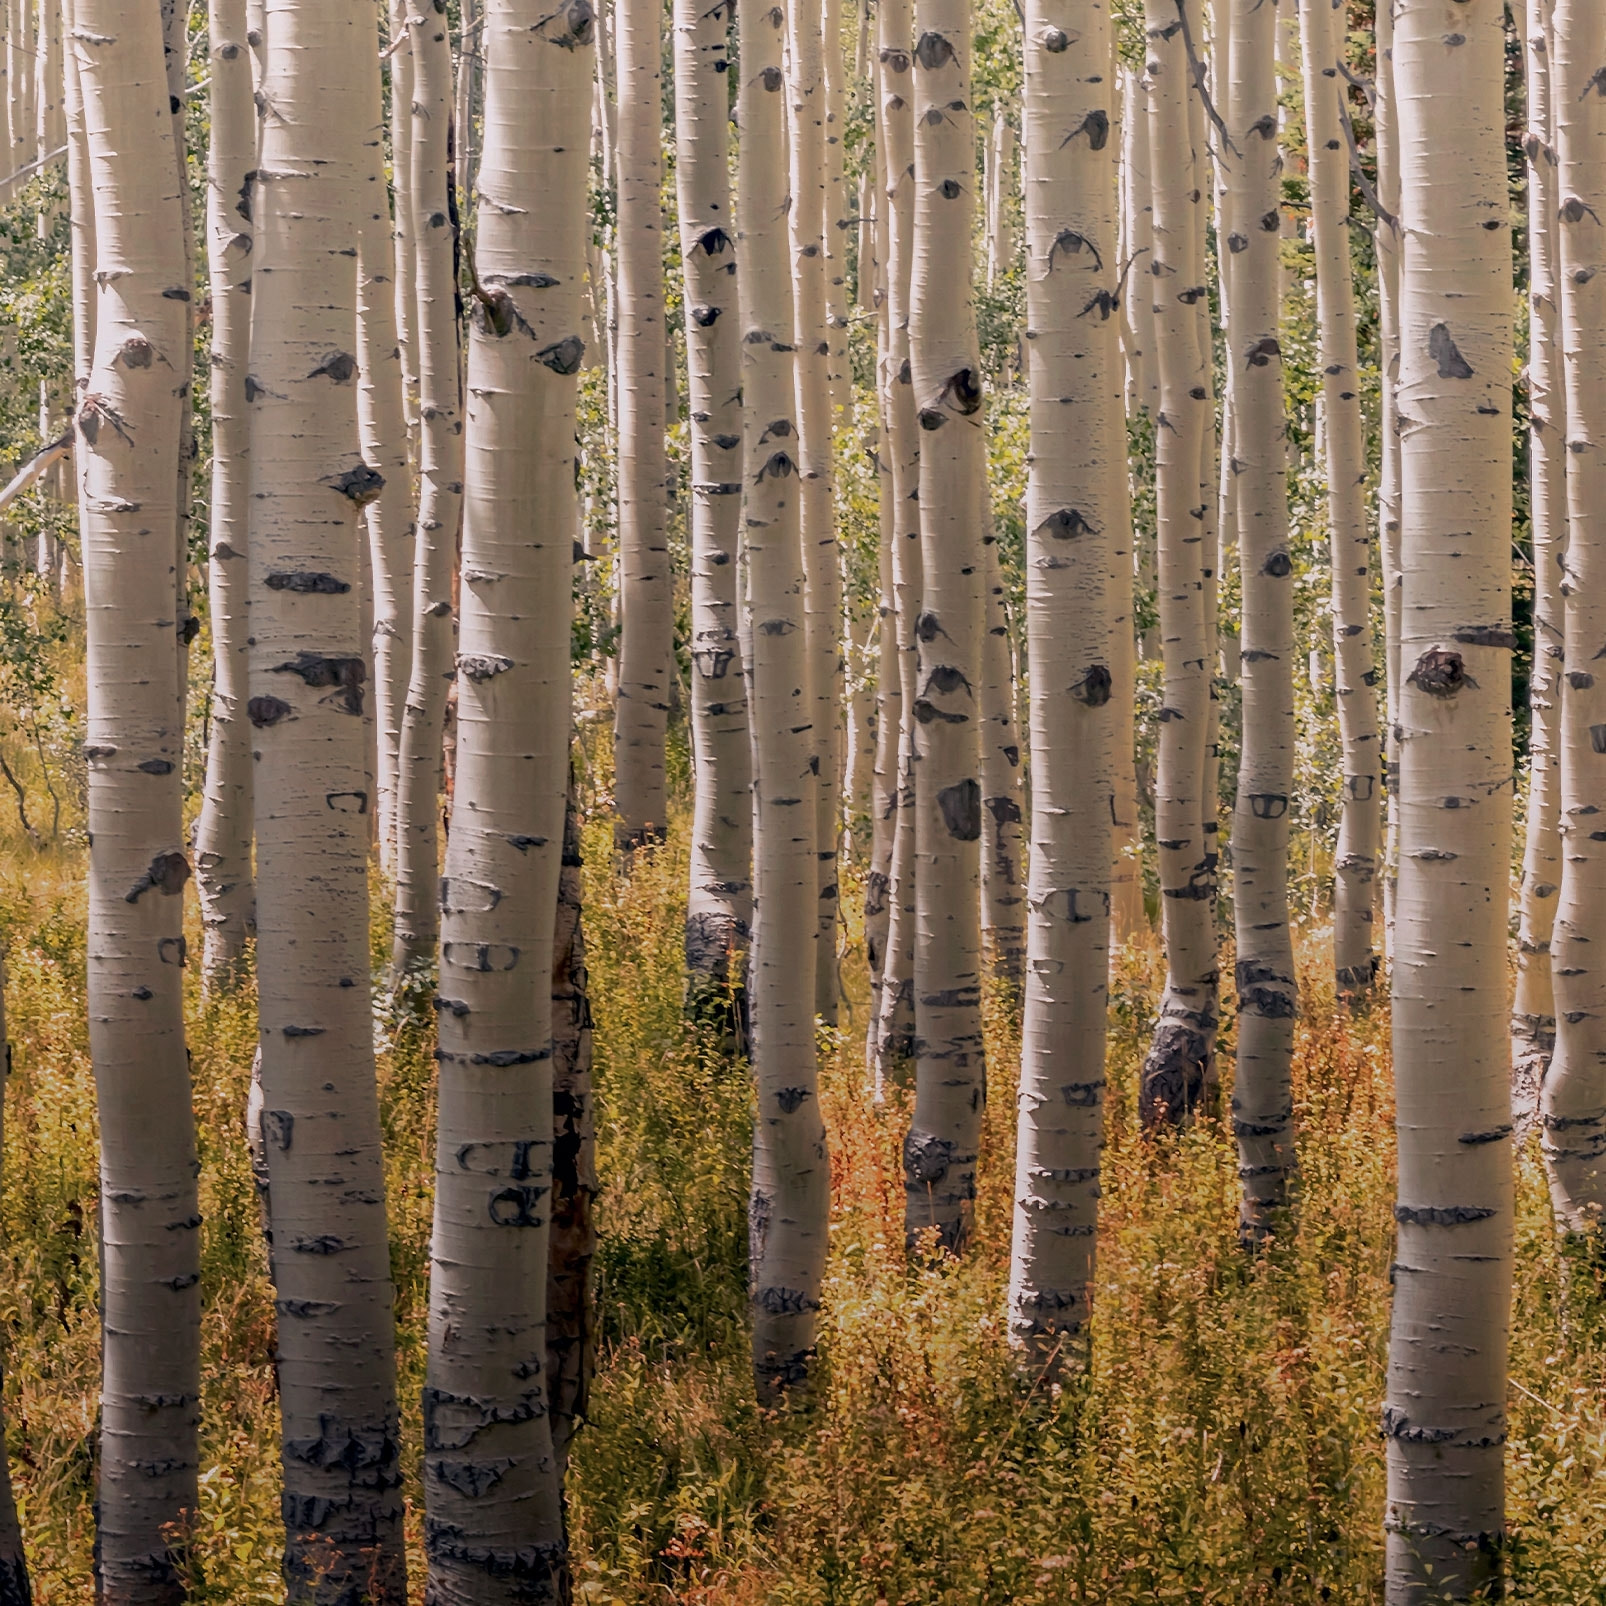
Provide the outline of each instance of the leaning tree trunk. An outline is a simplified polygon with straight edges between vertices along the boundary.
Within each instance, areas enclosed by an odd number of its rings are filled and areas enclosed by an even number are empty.
[[[1562,334],[1566,419],[1566,485],[1569,522],[1560,735],[1561,752],[1560,825],[1563,870],[1552,944],[1556,1029],[1554,1055],[1540,1094],[1541,1123],[1553,1205],[1566,1232],[1600,1235],[1606,1206],[1606,975],[1597,956],[1606,937],[1606,850],[1593,827],[1606,799],[1606,685],[1599,684],[1601,643],[1606,640],[1606,470],[1600,461],[1606,440],[1606,303],[1597,284],[1606,196],[1600,163],[1606,150],[1606,99],[1599,92],[1606,55],[1606,13],[1576,0],[1556,0],[1553,24]]]
[[[1533,620],[1534,646],[1530,676],[1529,778],[1515,995],[1511,1020],[1514,1116],[1523,1135],[1532,1126],[1555,1043],[1556,1026],[1551,951],[1557,892],[1563,879],[1559,829],[1561,668],[1566,601],[1562,586],[1567,540],[1567,415],[1561,364],[1557,165],[1552,87],[1552,0],[1529,0],[1527,11],[1527,139],[1529,279],[1529,487],[1534,579]]]
[[[838,856],[843,670],[840,554],[835,529],[826,218],[827,192],[822,16],[819,0],[795,0],[788,6],[790,205],[788,209],[792,251],[794,334],[802,530],[805,568],[809,682],[817,771],[815,840],[818,863],[818,947],[816,963],[816,1011],[827,1024],[836,1024],[839,989],[836,961]]]
[[[746,14],[741,39],[738,123],[742,131],[737,200],[744,454],[743,528],[752,660],[749,667],[754,763],[755,908],[748,982],[757,1101],[750,1208],[750,1291],[755,1379],[761,1403],[778,1403],[808,1382],[827,1246],[830,1180],[819,1095],[814,1023],[817,883],[810,713],[792,331],[782,57],[786,18],[780,5]]]
[[[1293,566],[1288,550],[1286,425],[1283,362],[1279,339],[1281,154],[1277,142],[1276,10],[1255,0],[1232,0],[1225,120],[1237,152],[1225,154],[1227,245],[1234,263],[1226,319],[1226,358],[1231,367],[1233,485],[1242,593],[1242,734],[1232,837],[1238,1016],[1236,1074],[1231,1108],[1241,1180],[1240,1240],[1251,1248],[1270,1236],[1276,1209],[1286,1203],[1295,1163],[1291,1079],[1296,987],[1288,905],[1289,808],[1295,760]]]
[[[269,0],[263,97],[274,113],[263,121],[252,301],[250,657],[258,874],[257,962],[264,1140],[272,1191],[278,1390],[283,1427],[285,1574],[291,1601],[328,1605],[354,1599],[399,1606],[406,1598],[393,1310],[370,994],[368,867],[370,798],[365,775],[365,654],[359,586],[362,506],[381,490],[380,474],[360,457],[354,353],[366,88],[349,63],[378,48],[372,9],[356,0]]]
[[[442,884],[439,1020],[440,1087],[424,1466],[431,1599],[444,1605],[568,1599],[561,1497],[544,1376],[529,1360],[544,1353],[553,1156],[551,970],[564,827],[570,721],[569,648],[576,475],[575,419],[588,225],[586,194],[593,15],[587,4],[552,15],[538,0],[488,0],[486,110],[475,298],[470,334],[456,776],[459,791]]]
[[[409,195],[397,202],[410,213],[417,331],[420,433],[419,481],[412,580],[412,642],[410,672],[398,755],[395,914],[392,967],[396,980],[432,960],[439,935],[438,891],[443,740],[453,675],[454,589],[465,474],[459,350],[456,219],[452,164],[452,64],[446,14],[432,7],[407,16],[412,112],[408,145]]]
[[[86,619],[89,864],[88,1010],[101,1139],[103,1377],[97,1528],[98,1578],[107,1606],[181,1601],[182,1532],[197,1510],[200,1312],[197,1165],[183,1017],[183,888],[191,873],[182,848],[183,707],[175,671],[175,533],[185,394],[174,384],[189,326],[183,219],[159,14],[111,0],[76,0],[74,33],[95,209],[97,310],[93,366],[76,415]]]
[[[1479,1594],[1497,1583],[1503,1539],[1504,1402],[1512,1269],[1513,1195],[1506,994],[1511,811],[1510,612],[1512,289],[1503,106],[1503,9],[1498,0],[1466,0],[1449,20],[1442,0],[1396,0],[1394,52],[1406,234],[1401,287],[1402,664],[1399,882],[1392,999],[1399,1179],[1392,1325],[1384,1422],[1388,1460],[1386,1595],[1392,1606]],[[1447,47],[1445,22],[1453,20],[1461,42]],[[1602,58],[1591,48],[1580,87]]]
[[[1121,272],[1116,243],[1116,167],[1120,141],[1112,129],[1111,24],[1105,7],[1089,7],[1074,39],[1055,27],[1049,0],[1031,0],[1025,26],[1024,136],[1027,312],[1034,348],[1028,372],[1033,443],[1027,496],[1027,648],[1031,666],[1032,829],[1012,1263],[1008,1300],[1011,1334],[1033,1368],[1054,1370],[1076,1357],[1090,1316],[1103,1118],[1116,737],[1122,722],[1112,700],[1112,545],[1129,518],[1118,313]]]
[[[614,794],[619,844],[626,848],[662,839],[667,823],[665,748],[674,664],[672,577],[668,550],[664,396],[665,322],[661,233],[661,7],[657,0],[615,0],[617,78],[617,259],[615,292],[618,326],[614,371],[618,410],[618,602],[620,631],[614,749]]]
[[[985,463],[983,392],[971,287],[971,248],[975,155],[970,99],[971,18],[968,0],[916,0],[914,221],[909,323],[913,397],[920,427],[918,493],[923,584],[916,627],[919,671],[913,699],[917,915],[914,963],[916,1102],[904,1149],[907,1231],[912,1237],[933,1228],[942,1246],[962,1249],[971,1223],[985,1086],[980,998],[981,945],[978,891],[981,835],[980,738],[983,614],[980,512]]]
[[[203,974],[210,985],[230,977],[241,964],[253,923],[251,755],[245,709],[248,662],[246,602],[249,500],[247,386],[249,368],[250,290],[257,124],[243,0],[210,0],[208,23],[211,75],[211,122],[208,158],[206,227],[211,306],[210,397],[212,428],[212,482],[208,579],[214,659],[214,682],[204,799],[195,834],[196,875],[205,932]]]
[[[1317,269],[1318,363],[1322,370],[1336,700],[1344,755],[1333,909],[1335,984],[1340,995],[1357,995],[1371,987],[1379,962],[1373,937],[1382,831],[1379,736],[1371,620],[1371,530],[1366,504],[1367,472],[1348,223],[1350,178],[1340,113],[1344,87],[1338,71],[1339,49],[1329,0],[1302,0],[1300,10],[1310,193]]]
[[[1153,181],[1151,280],[1159,383],[1159,415],[1156,421],[1158,584],[1163,673],[1155,811],[1167,977],[1158,1026],[1143,1068],[1140,1100],[1145,1122],[1179,1121],[1199,1103],[1211,1065],[1217,1021],[1217,964],[1214,935],[1215,839],[1205,832],[1206,800],[1205,769],[1211,735],[1210,680],[1198,508],[1204,435],[1214,427],[1195,303],[1203,293],[1192,273],[1193,204],[1189,196],[1188,61],[1175,7],[1166,0],[1146,0],[1148,105]]]
[[[0,1606],[32,1606],[32,1591],[22,1533],[14,1499],[8,1454],[5,1449],[3,1411],[0,1411]],[[5,1085],[11,1071],[11,1049],[6,1030],[4,956],[0,953],[0,1155],[3,1155],[3,1118]]]
[[[745,668],[741,651],[736,563],[742,475],[736,265],[727,153],[729,14],[700,0],[679,0],[674,19],[676,175],[685,294],[692,470],[690,519],[692,634],[691,721],[696,761],[685,959],[693,994],[724,991],[730,983],[733,959],[745,945],[751,917],[751,772]]]

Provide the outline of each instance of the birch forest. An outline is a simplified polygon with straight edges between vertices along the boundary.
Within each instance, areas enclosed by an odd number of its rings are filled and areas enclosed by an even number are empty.
[[[1601,0],[0,0],[0,1364],[0,1606],[947,1606],[1606,1601],[1606,967],[1606,378],[1606,7]]]

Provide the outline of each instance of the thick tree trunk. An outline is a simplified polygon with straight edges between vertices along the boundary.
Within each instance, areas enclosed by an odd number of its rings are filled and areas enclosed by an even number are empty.
[[[1253,0],[1232,0],[1225,119],[1237,151],[1224,153],[1227,247],[1234,260],[1227,303],[1226,354],[1231,370],[1233,483],[1242,594],[1242,735],[1232,839],[1238,1014],[1236,1078],[1231,1106],[1241,1179],[1240,1240],[1251,1248],[1271,1235],[1275,1210],[1286,1202],[1295,1161],[1290,1080],[1296,993],[1287,888],[1290,799],[1295,759],[1293,565],[1288,550],[1286,425],[1280,341],[1280,189],[1282,161],[1277,141],[1276,11]]]
[[[1335,984],[1340,995],[1358,995],[1371,987],[1379,962],[1373,936],[1382,835],[1380,755],[1372,629],[1370,620],[1372,536],[1366,506],[1367,472],[1348,223],[1350,178],[1340,114],[1344,90],[1332,6],[1323,0],[1302,0],[1300,10],[1310,189],[1317,270],[1318,362],[1322,371],[1336,699],[1344,758],[1333,912]]]
[[[962,1249],[971,1221],[985,1084],[980,1004],[981,950],[978,887],[982,822],[980,761],[983,600],[980,517],[985,466],[983,391],[971,289],[971,237],[975,168],[970,75],[971,33],[968,0],[916,0],[914,226],[909,320],[913,391],[919,426],[919,496],[923,584],[915,632],[919,671],[913,700],[917,914],[914,963],[916,1103],[904,1150],[907,1231],[913,1236],[933,1227],[945,1248]]]
[[[364,777],[365,650],[360,594],[362,506],[381,490],[379,473],[360,457],[354,347],[366,91],[350,62],[378,48],[372,10],[354,0],[268,0],[263,95],[274,114],[264,119],[252,298],[250,654],[258,864],[258,974],[264,1141],[272,1187],[278,1388],[283,1427],[285,1574],[290,1600],[324,1605],[359,1598],[379,1606],[406,1600],[393,1312],[370,996],[368,868],[370,797]]]
[[[1392,972],[1399,1182],[1392,1324],[1384,1421],[1388,1463],[1386,1593],[1390,1605],[1469,1597],[1494,1582],[1502,1551],[1506,1367],[1512,1269],[1513,1197],[1507,1025],[1507,913],[1511,839],[1510,611],[1512,288],[1505,151],[1503,6],[1496,0],[1470,0],[1454,7],[1458,44],[1447,46],[1444,0],[1396,0],[1394,53],[1406,234],[1401,287],[1402,663],[1398,941]],[[1584,77],[1600,64],[1592,48]]]
[[[615,803],[621,847],[662,840],[667,824],[665,749],[673,675],[672,578],[668,551],[664,395],[664,293],[661,248],[661,7],[657,0],[615,0],[617,79],[617,259],[614,297],[618,323],[614,371],[618,411],[619,670],[615,722]]]
[[[248,673],[246,597],[249,502],[247,382],[249,372],[250,290],[257,124],[243,0],[210,0],[208,17],[211,83],[206,225],[211,306],[210,397],[213,441],[209,557],[209,590],[214,662],[214,682],[204,799],[195,834],[196,874],[205,931],[204,975],[209,986],[228,979],[238,969],[254,924],[250,739],[245,713]]]
[[[755,911],[748,985],[757,1098],[750,1211],[750,1286],[755,1381],[761,1403],[773,1404],[808,1384],[827,1245],[830,1179],[818,1085],[814,1022],[817,887],[810,713],[792,330],[782,56],[787,18],[778,5],[743,15],[738,123],[742,131],[738,186],[744,468],[743,521],[752,660],[750,666],[754,768]]]
[[[1116,177],[1119,135],[1112,127],[1111,18],[1106,6],[1087,6],[1073,39],[1056,27],[1048,0],[1031,0],[1025,24],[1026,78],[1023,117],[1026,209],[1026,279],[1033,450],[1029,466],[1026,557],[1028,653],[1032,664],[1031,735],[1033,770],[1029,913],[1009,1310],[1012,1337],[1034,1368],[1054,1370],[1076,1357],[1090,1316],[1103,1119],[1114,782],[1119,711],[1112,701],[1112,548],[1128,517],[1119,330]]]
[[[1606,1017],[1601,1014],[1606,978],[1597,956],[1606,937],[1606,853],[1590,828],[1606,800],[1606,687],[1598,685],[1600,644],[1606,636],[1606,470],[1599,460],[1606,441],[1606,305],[1596,284],[1606,192],[1600,164],[1606,149],[1606,103],[1597,92],[1600,66],[1606,61],[1606,14],[1577,0],[1555,0],[1553,33],[1561,328],[1565,391],[1566,490],[1569,522],[1560,731],[1561,759],[1560,829],[1563,869],[1552,944],[1556,1028],[1554,1055],[1539,1098],[1553,1205],[1565,1232],[1600,1234],[1606,1202]]]
[[[677,129],[676,174],[685,293],[692,464],[690,523],[692,602],[691,716],[696,765],[685,955],[692,992],[725,990],[731,978],[733,958],[745,947],[751,918],[752,804],[746,677],[740,642],[737,558],[742,472],[736,259],[727,154],[729,12],[699,0],[679,0],[674,19],[675,105]]]
[[[97,309],[93,365],[77,414],[87,646],[90,866],[88,1007],[101,1136],[103,1376],[97,1530],[98,1577],[108,1606],[182,1600],[180,1532],[196,1511],[199,1402],[200,1255],[194,1132],[183,1021],[183,888],[190,875],[182,844],[183,706],[175,673],[176,501],[186,396],[174,383],[189,326],[183,222],[159,14],[111,0],[76,0],[74,33],[95,209]]]
[[[442,759],[456,628],[454,596],[465,475],[458,324],[456,212],[452,167],[452,62],[446,14],[432,8],[411,13],[407,19],[413,113],[408,141],[409,194],[406,200],[413,236],[420,417],[419,485],[412,580],[412,652],[398,763],[396,847],[395,927],[392,966],[396,980],[431,961],[438,941]]]
[[[561,1496],[544,1382],[528,1357],[544,1353],[553,1156],[551,972],[564,825],[570,719],[569,624],[575,509],[575,416],[585,264],[587,131],[594,19],[587,4],[551,16],[537,0],[491,0],[486,9],[487,93],[476,299],[470,329],[457,756],[458,798],[442,886],[439,1021],[440,1086],[424,1471],[431,1598],[441,1605],[567,1599]]]
[[[1175,6],[1163,0],[1146,0],[1148,107],[1153,179],[1151,286],[1159,376],[1159,414],[1156,420],[1158,582],[1163,681],[1156,802],[1156,824],[1167,978],[1158,1025],[1142,1073],[1141,1105],[1145,1122],[1181,1121],[1204,1095],[1217,1026],[1214,836],[1204,829],[1215,792],[1205,773],[1212,738],[1209,662],[1203,578],[1200,485],[1205,433],[1214,429],[1195,304],[1204,293],[1193,263],[1188,116],[1189,68]]]
[[[1565,600],[1562,584],[1567,543],[1567,413],[1561,357],[1557,160],[1552,88],[1552,0],[1528,0],[1526,22],[1529,291],[1529,485],[1534,577],[1533,625],[1534,647],[1530,679],[1529,777],[1525,845],[1521,882],[1517,980],[1512,1014],[1513,1112],[1522,1136],[1532,1127],[1555,1041],[1556,1025],[1551,953],[1557,894],[1563,878],[1559,828],[1561,749],[1559,737]]]

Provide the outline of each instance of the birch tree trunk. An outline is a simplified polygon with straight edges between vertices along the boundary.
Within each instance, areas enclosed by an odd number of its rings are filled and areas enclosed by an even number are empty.
[[[412,587],[412,653],[398,761],[395,916],[392,966],[396,979],[428,963],[437,945],[443,743],[456,629],[453,594],[463,502],[464,455],[458,324],[456,215],[452,166],[452,62],[446,13],[431,6],[408,15],[412,108],[408,150],[419,383],[420,453]]]
[[[753,1069],[758,1091],[749,1215],[754,1377],[761,1403],[776,1403],[808,1384],[827,1245],[830,1176],[818,1087],[814,1018],[817,891],[813,759],[808,671],[789,258],[782,51],[788,21],[780,4],[746,14],[740,40],[738,199],[744,462],[743,521],[752,658],[750,668],[754,769],[755,906],[749,978]]]
[[[4,1446],[4,1417],[0,1411],[0,1606],[32,1606],[33,1597],[24,1544],[13,1491],[9,1459]],[[3,1131],[4,1092],[11,1068],[11,1049],[6,1030],[4,956],[0,953],[0,1156],[4,1152]]]
[[[88,388],[94,357],[97,293],[95,278],[96,250],[94,198],[78,51],[74,38],[76,0],[63,0],[65,99],[67,130],[67,166],[71,249],[74,406],[76,410]],[[83,465],[80,454],[75,453],[74,473],[81,484]]]
[[[1384,1427],[1388,1464],[1386,1591],[1391,1606],[1433,1598],[1466,1599],[1496,1579],[1503,1536],[1504,1402],[1512,1266],[1513,1194],[1505,987],[1511,811],[1510,610],[1512,291],[1503,105],[1503,7],[1495,0],[1472,0],[1454,7],[1457,44],[1448,44],[1444,0],[1396,0],[1394,49],[1405,239],[1401,286],[1402,633],[1400,847],[1393,1014],[1398,1150],[1398,1238]]]
[[[1559,738],[1566,601],[1562,587],[1567,541],[1567,422],[1564,378],[1561,367],[1557,157],[1552,90],[1552,0],[1529,0],[1526,16],[1529,327],[1528,391],[1530,408],[1529,455],[1530,515],[1535,583],[1533,609],[1534,649],[1530,680],[1529,778],[1525,846],[1521,881],[1517,981],[1512,1015],[1513,1113],[1524,1136],[1533,1123],[1556,1038],[1551,953],[1557,894],[1563,879],[1559,829],[1561,748]]]
[[[360,457],[354,353],[366,93],[350,62],[377,48],[372,12],[356,0],[268,0],[263,100],[274,112],[263,121],[252,297],[250,671],[259,880],[257,961],[263,1104],[261,1131],[271,1182],[286,1535],[285,1574],[290,1600],[328,1606],[354,1598],[386,1606],[406,1600],[391,1284],[369,980],[369,809],[362,714],[366,690],[361,600],[361,508],[381,490],[381,475]]]
[[[1119,328],[1116,181],[1119,134],[1112,125],[1112,17],[1104,0],[1080,8],[1074,36],[1057,27],[1051,0],[1030,0],[1025,23],[1024,137],[1027,311],[1032,438],[1027,507],[1027,650],[1031,662],[1032,842],[1009,1315],[1012,1337],[1035,1369],[1056,1370],[1076,1357],[1090,1315],[1103,1121],[1114,778],[1119,709],[1112,705],[1112,535],[1128,518]]]
[[[1344,759],[1334,891],[1334,962],[1336,987],[1341,996],[1369,990],[1378,968],[1373,932],[1382,833],[1379,733],[1373,686],[1376,680],[1371,623],[1371,532],[1365,503],[1367,472],[1348,223],[1350,178],[1340,114],[1344,86],[1338,71],[1340,43],[1335,33],[1333,7],[1322,0],[1302,0],[1300,11],[1310,194],[1317,272],[1318,362],[1321,368],[1334,640],[1335,689]]]
[[[1015,721],[1015,690],[1003,580],[984,471],[980,512],[985,597],[980,686],[982,819],[981,887],[983,943],[990,966],[1005,983],[1019,987],[1025,961],[1027,908],[1026,849],[1021,778],[1021,747]]]
[[[958,1252],[969,1234],[985,1085],[980,1005],[979,841],[981,834],[980,738],[983,620],[980,512],[985,470],[983,392],[971,290],[971,237],[975,168],[970,75],[970,14],[967,0],[916,0],[914,222],[909,324],[913,396],[920,428],[918,498],[921,525],[922,591],[915,627],[919,671],[913,700],[917,909],[914,963],[916,1102],[904,1149],[907,1230],[912,1236],[933,1227],[942,1246]]]
[[[1233,406],[1232,462],[1242,595],[1242,740],[1232,838],[1238,1012],[1237,1061],[1232,1107],[1242,1186],[1240,1241],[1252,1248],[1271,1236],[1275,1210],[1286,1202],[1295,1164],[1291,1077],[1296,988],[1287,896],[1289,802],[1295,775],[1293,564],[1288,551],[1286,424],[1279,325],[1282,158],[1277,143],[1276,11],[1253,0],[1232,0],[1225,120],[1238,154],[1225,154],[1227,247],[1234,260],[1225,335]]]
[[[736,563],[742,475],[736,262],[727,150],[730,11],[695,0],[680,0],[674,15],[675,106],[677,129],[676,177],[685,293],[692,473],[690,524],[692,599],[692,724],[696,763],[685,955],[692,991],[723,991],[730,977],[732,957],[746,944],[751,918],[752,801],[746,677],[741,650]]]
[[[403,403],[408,432],[409,460],[417,463],[419,420],[415,220],[411,217],[412,171],[411,153],[413,86],[413,61],[408,29],[406,0],[391,0],[389,11],[390,121],[394,213],[392,229],[395,270],[395,298],[398,354],[403,376]],[[411,631],[405,639],[409,676],[412,645]]]
[[[852,225],[845,168],[846,68],[842,43],[842,0],[820,0],[823,50],[825,161],[823,240],[827,263],[827,316],[828,366],[832,424],[850,422],[853,382],[848,350],[849,310],[847,267],[847,243]]]
[[[211,81],[211,121],[208,154],[206,234],[211,304],[210,398],[213,440],[208,580],[214,661],[214,682],[204,799],[195,834],[196,876],[205,931],[204,976],[211,986],[236,973],[253,927],[255,892],[252,865],[252,785],[249,731],[245,714],[248,674],[246,597],[249,506],[248,424],[246,394],[250,354],[250,290],[257,124],[243,0],[209,0],[208,23]]]
[[[424,1461],[431,1599],[442,1605],[568,1599],[561,1500],[544,1379],[528,1357],[544,1354],[553,1156],[551,971],[564,826],[570,720],[569,619],[575,521],[575,415],[586,263],[588,126],[594,15],[586,0],[553,15],[537,0],[489,0],[486,12],[487,91],[476,300],[471,323],[457,753],[458,797],[442,886],[439,1023],[440,1091]]]
[[[840,556],[835,527],[826,216],[827,200],[822,0],[792,0],[788,7],[790,208],[794,331],[802,533],[807,591],[809,685],[818,778],[815,833],[818,864],[818,946],[816,962],[816,1013],[828,1024],[836,1024],[839,987],[836,966],[838,822],[841,777],[843,664]]]
[[[1595,955],[1606,933],[1606,855],[1591,829],[1606,799],[1606,688],[1598,687],[1599,655],[1606,630],[1606,477],[1599,458],[1606,439],[1606,354],[1600,347],[1606,307],[1596,286],[1606,194],[1599,163],[1606,148],[1606,106],[1598,92],[1606,56],[1606,16],[1573,0],[1556,0],[1553,16],[1562,350],[1565,385],[1566,492],[1569,521],[1560,734],[1561,754],[1560,832],[1563,868],[1552,945],[1556,1029],[1554,1053],[1539,1099],[1553,1206],[1564,1232],[1599,1234],[1606,1202],[1606,1022],[1596,1018],[1606,981]]]
[[[620,846],[627,848],[662,839],[667,823],[665,748],[672,675],[672,583],[666,525],[666,459],[664,441],[664,295],[661,250],[661,8],[657,0],[616,0],[617,122],[617,259],[614,289],[618,326],[614,371],[618,410],[619,669],[615,721],[615,802]]]
[[[1156,419],[1158,584],[1163,675],[1156,796],[1156,823],[1167,978],[1159,1019],[1142,1074],[1141,1105],[1146,1122],[1180,1121],[1203,1096],[1217,1028],[1217,963],[1214,940],[1215,844],[1203,829],[1207,813],[1206,763],[1211,739],[1209,665],[1201,552],[1200,470],[1205,432],[1213,427],[1195,303],[1204,292],[1192,273],[1193,204],[1189,198],[1188,63],[1175,7],[1164,0],[1146,0],[1148,106],[1153,181],[1151,286],[1159,383],[1159,413]]]
[[[183,1019],[183,887],[191,874],[182,843],[183,708],[176,674],[175,506],[186,396],[176,381],[188,326],[183,223],[159,14],[108,0],[77,0],[72,45],[79,73],[95,212],[97,308],[93,365],[76,415],[87,639],[89,867],[88,1012],[101,1138],[102,1380],[97,1546],[99,1586],[109,1606],[182,1600],[177,1532],[196,1512],[200,1366],[200,1256],[196,1153]]]

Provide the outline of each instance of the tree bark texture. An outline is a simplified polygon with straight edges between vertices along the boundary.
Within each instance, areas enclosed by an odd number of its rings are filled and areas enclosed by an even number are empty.
[[[1399,393],[1402,499],[1400,860],[1392,998],[1399,1179],[1393,1309],[1384,1422],[1388,1461],[1386,1596],[1391,1605],[1468,1597],[1498,1575],[1503,1532],[1504,1400],[1512,1268],[1513,1194],[1507,1027],[1507,914],[1511,832],[1510,609],[1512,289],[1503,105],[1503,6],[1492,0],[1446,6],[1443,0],[1396,0],[1394,50],[1405,237],[1401,275]]]
[[[355,335],[366,92],[350,62],[378,47],[371,12],[355,0],[267,0],[261,164],[252,294],[250,664],[258,863],[258,975],[263,1104],[260,1126],[272,1188],[278,1387],[283,1426],[285,1574],[290,1601],[327,1605],[357,1599],[383,1606],[406,1600],[391,1281],[371,1011],[368,912],[369,793],[362,716],[367,692],[360,585],[363,506],[381,491],[381,476],[359,453]]]
[[[183,1020],[183,888],[190,875],[182,840],[183,705],[177,675],[176,501],[187,395],[184,379],[189,298],[178,175],[160,16],[108,0],[77,0],[72,44],[82,91],[96,230],[96,335],[92,368],[76,414],[87,646],[90,865],[88,1012],[101,1135],[102,1382],[97,1544],[100,1587],[108,1606],[181,1601],[181,1530],[196,1510],[199,1400],[200,1251],[196,1153]]]
[[[981,862],[982,933],[986,957],[994,973],[1007,984],[1018,987],[1022,981],[1026,946],[1026,832],[1024,824],[1020,733],[1016,725],[1015,679],[1010,651],[1008,615],[990,498],[983,482],[979,516],[982,533],[984,625],[980,695],[981,724],[982,845]]]

